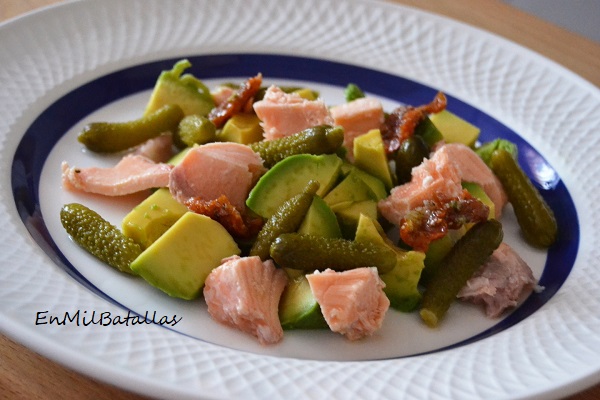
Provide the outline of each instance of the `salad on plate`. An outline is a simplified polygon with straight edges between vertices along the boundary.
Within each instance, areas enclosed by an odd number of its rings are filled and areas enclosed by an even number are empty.
[[[186,300],[203,298],[212,319],[247,333],[266,345],[281,342],[287,329],[329,329],[351,340],[365,340],[380,328],[388,312],[418,313],[425,326],[438,328],[455,300],[480,304],[489,318],[497,318],[516,306],[532,291],[541,289],[526,262],[504,241],[501,220],[506,204],[511,203],[525,242],[537,248],[548,248],[557,238],[557,225],[552,211],[517,162],[518,147],[503,138],[480,144],[478,128],[447,110],[445,94],[439,93],[426,105],[402,105],[387,111],[380,101],[349,82],[343,104],[326,104],[311,87],[264,86],[261,73],[240,83],[226,83],[210,88],[192,74],[184,73],[192,64],[184,59],[160,74],[142,117],[128,122],[90,122],[77,137],[80,144],[89,152],[122,156],[114,166],[81,168],[62,162],[62,182],[64,190],[102,195],[110,202],[133,193],[147,192],[147,197],[127,214],[118,228],[83,203],[68,203],[60,211],[61,223],[72,240],[117,271],[139,277],[167,295]]]

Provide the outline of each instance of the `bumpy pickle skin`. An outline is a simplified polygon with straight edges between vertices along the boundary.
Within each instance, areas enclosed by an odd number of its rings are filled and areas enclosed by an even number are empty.
[[[524,238],[532,246],[540,248],[546,248],[550,246],[556,241],[558,233],[557,223],[554,214],[541,195],[510,153],[502,148],[493,151],[490,158],[490,167],[501,182],[513,207],[519,225]]]
[[[309,128],[295,134],[283,138],[259,142],[250,144],[251,149],[259,154],[264,161],[265,167],[270,168],[278,162],[289,156],[300,154],[311,154],[315,155],[326,154],[333,154],[340,148],[343,142],[344,134],[342,127],[333,127],[324,125]]]
[[[78,141],[86,146],[86,148],[92,151],[102,153],[112,153],[125,150],[140,144],[165,132],[176,132],[180,121],[184,116],[182,109],[176,105],[171,104],[163,107],[148,115],[135,120],[124,122],[94,122],[86,125],[78,137]]]
[[[439,269],[427,283],[423,297],[420,312],[421,319],[431,328],[436,328],[450,307],[459,292],[469,279],[501,243],[503,239],[503,233],[501,223],[494,219],[490,219],[476,224],[456,243],[442,261]]]
[[[311,272],[315,270],[324,270],[328,268],[337,271],[341,271],[364,267],[377,267],[379,273],[382,274],[390,271],[396,266],[396,254],[391,248],[369,242],[361,242],[335,238],[329,238],[293,233],[279,235],[272,244],[270,250],[270,255],[277,264],[283,267]]]
[[[83,205],[76,203],[71,203],[63,206],[60,213],[61,222],[66,231],[76,243],[100,260],[117,269],[122,272],[134,275],[136,274],[129,268],[131,263],[142,251],[139,245],[129,238],[123,235],[115,226],[111,224],[94,211]]]
[[[291,198],[283,203],[279,208],[267,221],[259,232],[255,241],[250,251],[250,256],[258,256],[264,261],[270,258],[270,247],[273,241],[280,235],[285,233],[294,232],[299,228],[306,214],[319,187],[319,182],[310,180],[303,192]]]
[[[216,127],[208,118],[198,115],[190,115],[184,117],[179,123],[174,136],[174,142],[177,147],[181,149],[194,146],[195,144],[200,145],[215,141],[216,137]]]

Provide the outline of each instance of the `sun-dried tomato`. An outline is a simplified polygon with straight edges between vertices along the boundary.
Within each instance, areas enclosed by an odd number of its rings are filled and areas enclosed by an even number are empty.
[[[221,127],[234,115],[242,112],[247,105],[259,90],[262,83],[262,74],[259,74],[243,82],[234,94],[230,98],[211,110],[207,118],[216,125],[217,129]]]
[[[425,201],[423,206],[415,208],[406,215],[402,220],[400,226],[400,236],[404,242],[416,250],[426,252],[431,242],[444,236],[452,229],[459,229],[464,225],[470,223],[475,223],[487,220],[489,213],[489,207],[484,204],[479,200],[472,197],[465,189],[461,197],[443,200],[435,199]]]
[[[413,135],[416,127],[427,115],[440,112],[446,108],[447,102],[445,95],[439,91],[430,103],[416,107],[410,106],[401,106],[392,111],[386,118],[381,128],[382,137],[384,142],[385,149],[388,154],[394,153],[400,147],[400,143]]]
[[[257,235],[263,225],[263,221],[261,218],[244,215],[231,204],[229,200],[225,195],[221,195],[219,198],[211,200],[205,200],[198,198],[193,198],[186,201],[185,205],[193,212],[204,215],[220,223],[232,236],[243,239],[253,237]]]

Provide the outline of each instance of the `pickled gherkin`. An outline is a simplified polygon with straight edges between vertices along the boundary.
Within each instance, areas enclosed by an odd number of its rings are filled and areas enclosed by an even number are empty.
[[[552,211],[533,184],[510,153],[503,149],[497,149],[490,156],[490,167],[501,182],[513,207],[517,220],[524,238],[528,243],[535,247],[546,248],[553,244],[556,240],[558,231],[556,219]]]
[[[427,283],[423,296],[420,314],[422,320],[430,327],[436,327],[455,299],[460,290],[485,261],[490,257],[493,252],[501,243],[503,239],[503,233],[501,223],[494,219],[490,219],[476,224],[457,242],[441,262],[440,267]]]
[[[111,224],[94,211],[83,205],[76,203],[71,203],[63,206],[60,213],[60,217],[62,225],[75,242],[91,254],[97,258],[122,272],[131,274],[135,274],[130,268],[131,263],[142,251],[139,245],[129,238],[123,235],[120,230]]]
[[[280,235],[284,233],[295,232],[300,226],[306,214],[312,203],[313,198],[319,187],[319,182],[311,180],[301,194],[294,196],[283,203],[277,210],[267,221],[259,233],[250,251],[250,256],[258,256],[264,261],[270,257],[270,247],[272,242]]]
[[[136,120],[125,122],[94,122],[86,125],[78,137],[78,141],[83,144],[90,150],[97,152],[111,153],[125,150],[140,144],[165,132],[170,132],[175,133],[181,120],[184,116],[182,109],[176,105],[165,105],[165,106],[147,115]]]
[[[397,258],[395,251],[389,247],[369,242],[361,242],[335,238],[329,238],[295,233],[281,234],[271,245],[270,254],[274,261],[282,267],[307,271],[331,269],[337,271],[341,271],[364,267],[377,267],[379,273],[382,274],[390,271],[395,267]]]
[[[342,127],[333,127],[325,125],[321,125],[306,129],[295,134],[282,138],[254,143],[250,145],[253,151],[259,154],[264,161],[265,167],[270,168],[278,162],[289,156],[300,154],[311,154],[315,155],[326,154],[333,154],[340,148],[343,142],[344,134]]]
[[[428,158],[430,150],[422,137],[417,135],[412,136],[403,140],[395,156],[395,167],[398,184],[402,184],[411,181],[412,177],[412,169],[423,162],[424,158]]]
[[[190,115],[183,118],[178,124],[178,128],[174,134],[174,143],[179,148],[191,147],[197,144],[200,145],[214,141],[216,137],[216,127],[208,118],[198,115]]]

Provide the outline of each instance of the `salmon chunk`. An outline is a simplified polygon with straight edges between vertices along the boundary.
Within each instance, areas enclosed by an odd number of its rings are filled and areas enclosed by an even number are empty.
[[[502,211],[508,200],[507,196],[501,183],[490,168],[485,163],[472,149],[465,145],[460,143],[451,143],[443,146],[437,151],[447,155],[447,159],[452,161],[458,172],[462,181],[476,183],[481,186],[495,206],[497,220],[501,217]]]
[[[270,86],[267,90],[262,100],[254,103],[253,108],[260,120],[264,131],[264,136],[266,140],[276,139],[294,134],[311,127],[319,125],[333,125],[333,119],[331,118],[327,105],[321,100],[307,100],[295,93],[286,93],[277,86]]]
[[[211,95],[213,99],[213,100],[217,106],[224,103],[228,100],[234,95],[235,91],[235,89],[229,86],[219,86],[219,87],[212,91],[211,90]]]
[[[172,148],[173,142],[172,135],[169,133],[160,135],[157,137],[150,139],[136,147],[133,154],[144,156],[153,161],[158,163],[162,162],[167,163],[172,155]]]
[[[491,256],[467,282],[456,297],[460,299],[485,306],[486,316],[493,318],[497,318],[506,310],[517,305],[518,301],[526,294],[532,291],[537,285],[530,268],[524,260],[506,243],[501,243]]]
[[[503,208],[506,204],[507,198],[501,183],[489,168],[472,149],[462,144],[453,143],[440,146],[429,159],[425,159],[421,164],[412,170],[412,178],[410,182],[393,188],[389,196],[378,203],[378,207],[383,217],[396,225],[400,225],[402,219],[410,210],[423,205],[424,201],[431,199],[437,199],[441,201],[463,197],[462,181],[478,183],[495,204],[496,219],[500,218]]]
[[[332,107],[330,111],[335,124],[344,127],[344,145],[351,155],[353,148],[353,141],[358,136],[364,134],[373,129],[379,129],[384,121],[384,110],[381,102],[375,98],[366,97]]]
[[[380,328],[390,303],[383,290],[385,285],[379,277],[376,267],[364,267],[341,272],[336,272],[330,269],[324,271],[306,275],[312,292],[319,305],[327,323],[332,331],[340,333],[350,340],[358,340],[371,335]]]
[[[245,209],[245,201],[250,190],[265,170],[262,158],[247,146],[231,142],[215,142],[192,148],[172,171],[170,175],[169,184],[170,192],[177,200],[183,204],[190,200],[197,198],[208,201],[217,199],[224,194],[233,206],[241,212]]]
[[[125,155],[118,164],[113,167],[105,168],[96,167],[82,168],[70,167],[66,161],[61,164],[63,187],[70,190],[76,190],[109,196],[118,196],[130,194],[153,188],[166,187],[169,182],[169,176],[172,169],[171,165],[160,163],[156,163],[146,157],[139,155]]]
[[[411,181],[392,189],[389,196],[378,203],[378,207],[383,217],[394,224],[400,226],[402,220],[407,213],[412,210],[423,205],[426,200],[433,199],[446,200],[462,196],[461,178],[456,168],[446,153],[441,153],[435,152],[433,156],[429,159],[425,159],[418,167],[413,168]]]
[[[283,337],[283,331],[278,314],[278,307],[280,298],[287,283],[287,276],[283,270],[276,268],[272,260],[262,261],[258,256],[248,257],[233,256],[223,260],[222,264],[211,272],[207,278],[203,289],[204,297],[208,306],[208,311],[212,318],[221,323],[230,326],[257,337],[260,343],[264,345],[278,343]]]

